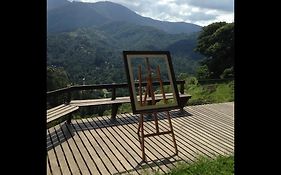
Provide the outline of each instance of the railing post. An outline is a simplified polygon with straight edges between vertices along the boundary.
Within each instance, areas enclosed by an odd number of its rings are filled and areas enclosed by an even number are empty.
[[[111,115],[111,119],[114,120],[116,119],[116,115],[118,111],[118,106],[119,108],[120,104],[112,104]],[[112,89],[112,95],[111,100],[115,100],[116,98],[116,89],[114,86]]]
[[[116,88],[114,86],[112,89],[112,98],[110,99],[115,100],[116,98]]]
[[[183,94],[184,94],[184,87],[185,81],[181,82],[180,83],[180,93]]]
[[[68,90],[66,99],[65,104],[69,104],[71,100],[71,92],[72,91]]]

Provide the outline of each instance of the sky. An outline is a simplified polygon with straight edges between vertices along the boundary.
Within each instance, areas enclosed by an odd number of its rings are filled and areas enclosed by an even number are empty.
[[[201,26],[205,26],[215,22],[225,21],[226,23],[234,22],[234,0],[108,0],[122,5],[134,11],[138,14],[143,16],[152,18],[157,20],[175,22],[184,22],[196,24]],[[75,1],[88,2],[97,2],[101,0],[77,0]]]

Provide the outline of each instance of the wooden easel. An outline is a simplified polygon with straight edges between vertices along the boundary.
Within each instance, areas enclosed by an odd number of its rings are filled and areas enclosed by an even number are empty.
[[[178,152],[174,134],[170,115],[169,111],[166,111],[167,117],[169,122],[170,130],[162,132],[159,132],[157,112],[153,112],[154,120],[156,129],[156,133],[144,134],[144,124],[143,126],[144,120],[144,115],[142,112],[140,115],[138,129],[137,133],[140,141],[142,153],[142,157],[143,161],[146,161],[144,145],[144,138],[147,137],[156,136],[166,134],[172,134],[172,137],[175,150],[175,153],[177,156]],[[144,100],[142,98],[142,86],[141,65],[138,66],[138,70],[139,88],[140,106],[144,106],[147,105],[147,96],[151,97],[151,105],[155,105],[156,104],[154,91],[153,91],[151,70],[148,58],[146,58],[146,63],[147,67],[148,75],[146,78],[147,83],[145,91]],[[162,94],[163,98],[165,104],[167,104],[167,99],[166,99],[164,90],[163,86],[163,82],[161,78],[160,67],[158,64],[157,69],[157,76]],[[141,135],[139,134],[141,131]]]

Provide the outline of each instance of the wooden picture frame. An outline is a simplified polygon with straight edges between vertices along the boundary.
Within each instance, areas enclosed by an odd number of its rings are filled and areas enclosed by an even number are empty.
[[[179,108],[179,96],[175,76],[169,51],[123,51],[123,55],[126,73],[129,87],[132,110],[134,114],[152,113],[155,112],[166,111]],[[163,81],[168,81],[170,85],[163,86]],[[165,94],[170,94],[170,98],[166,100]]]

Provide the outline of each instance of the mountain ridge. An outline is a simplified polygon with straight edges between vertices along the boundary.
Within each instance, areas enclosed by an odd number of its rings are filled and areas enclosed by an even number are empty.
[[[152,25],[141,25],[140,23],[156,22],[150,18],[143,17],[123,6],[113,3],[97,3],[63,2],[64,0],[60,0],[58,5],[50,2],[57,0],[47,0],[53,5],[48,11],[47,54],[47,66],[62,67],[68,74],[71,82],[79,84],[83,77],[87,78],[87,83],[92,84],[126,82],[122,55],[122,51],[127,50],[166,50],[170,51],[175,69],[176,76],[182,73],[193,74],[202,56],[194,51],[196,45],[199,32],[177,32],[168,32],[159,27],[158,28]],[[131,19],[119,20],[120,18],[124,18],[129,15]],[[123,13],[116,15],[121,7]],[[168,23],[158,22],[164,27]],[[107,9],[111,5],[112,10]],[[137,24],[131,21],[139,21]]]
[[[55,0],[48,0],[47,6],[52,5],[52,8],[48,7],[48,16],[47,20],[48,24],[48,32],[62,32],[67,31],[74,30],[80,27],[88,27],[92,26],[94,27],[110,22],[114,21],[118,21],[129,22],[137,25],[150,26],[164,31],[171,34],[186,33],[188,34],[200,31],[203,28],[200,26],[195,24],[182,22],[175,22],[161,21],[146,17],[140,15],[126,7],[122,5],[108,1],[100,1],[95,3],[91,3],[77,2],[76,1],[70,2],[66,0],[59,0],[57,6],[53,5]]]

